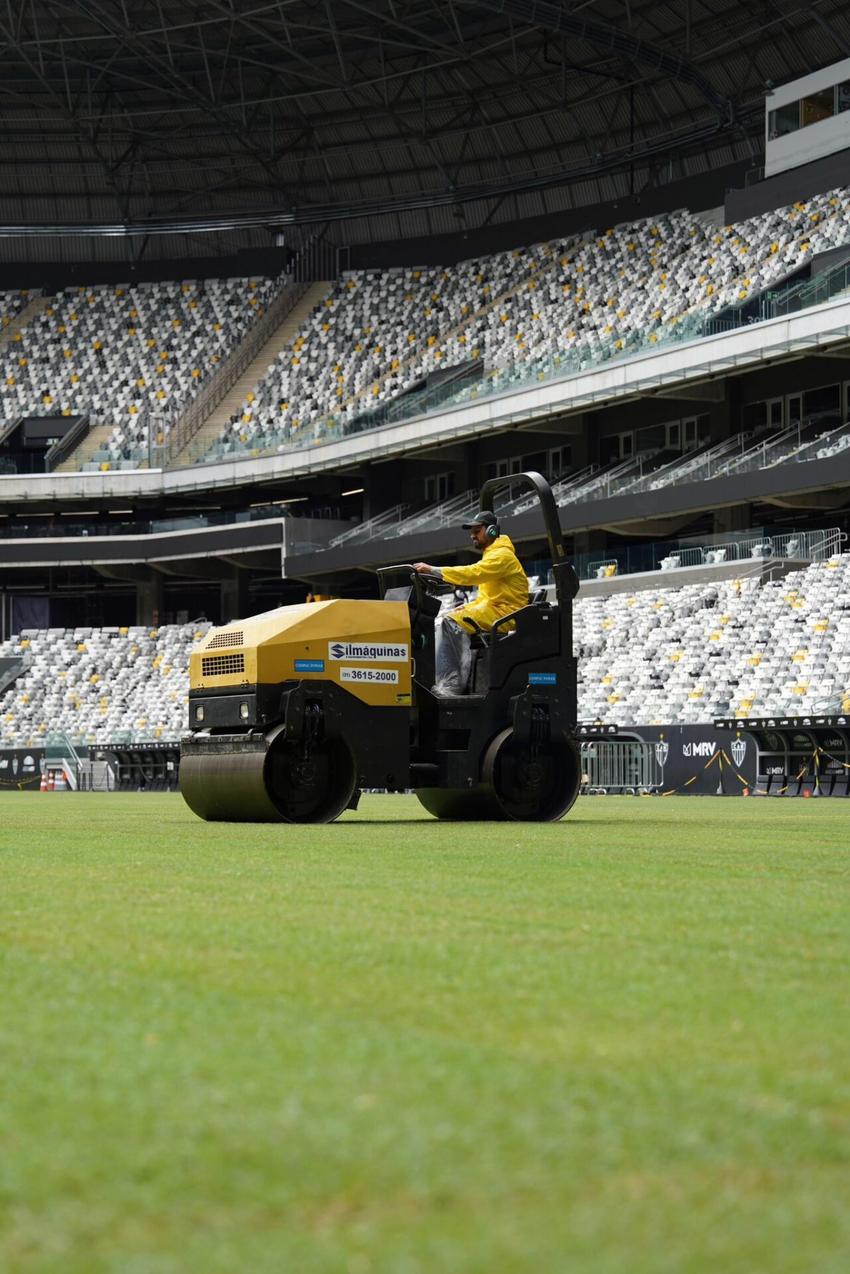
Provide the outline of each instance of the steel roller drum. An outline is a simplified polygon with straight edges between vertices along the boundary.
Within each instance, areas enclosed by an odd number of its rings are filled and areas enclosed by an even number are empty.
[[[505,817],[491,788],[483,784],[478,784],[474,788],[462,789],[422,788],[416,790],[416,795],[421,805],[436,818],[449,821],[502,821]]]
[[[283,822],[285,818],[268,795],[265,774],[270,742],[263,736],[230,736],[190,738],[182,742],[179,777],[180,789],[184,799],[196,815],[208,821],[256,822]]]
[[[349,806],[356,789],[356,773],[353,757],[344,740],[335,737],[314,745],[307,757],[300,745],[286,741],[282,724],[267,735],[196,736],[184,740],[181,749],[180,786],[183,797],[195,814],[208,821],[251,822],[323,823],[335,820]]]
[[[571,808],[577,796],[580,782],[580,764],[578,750],[572,740],[562,736],[551,739],[533,755],[516,741],[513,730],[508,727],[492,740],[483,757],[480,783],[468,789],[421,788],[415,793],[425,809],[439,819],[461,821],[557,821]]]

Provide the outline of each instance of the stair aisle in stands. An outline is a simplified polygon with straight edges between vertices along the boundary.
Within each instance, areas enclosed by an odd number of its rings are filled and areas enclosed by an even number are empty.
[[[312,284],[271,335],[252,361],[188,443],[171,460],[174,465],[184,464],[203,455],[214,444],[233,415],[238,412],[245,397],[261,380],[282,349],[294,339],[298,331],[332,286],[330,281],[320,281]]]

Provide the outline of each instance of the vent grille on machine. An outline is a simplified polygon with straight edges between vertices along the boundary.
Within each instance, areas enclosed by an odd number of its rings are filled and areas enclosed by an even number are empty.
[[[214,635],[208,643],[205,649],[218,649],[223,647],[228,648],[242,645],[244,640],[244,635],[242,631],[238,630],[226,630]]]
[[[245,657],[243,653],[237,654],[202,657],[202,673],[204,677],[209,676],[230,675],[245,672]]]

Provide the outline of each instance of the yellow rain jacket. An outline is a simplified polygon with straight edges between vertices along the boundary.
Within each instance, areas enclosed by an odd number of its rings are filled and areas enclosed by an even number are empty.
[[[484,549],[481,560],[468,566],[441,567],[442,578],[450,584],[478,587],[478,594],[475,600],[451,611],[445,616],[461,624],[470,619],[482,630],[489,631],[496,620],[527,605],[529,597],[528,580],[518,559],[512,542],[507,535],[502,534]],[[465,623],[465,630],[473,632],[477,630],[471,623]]]

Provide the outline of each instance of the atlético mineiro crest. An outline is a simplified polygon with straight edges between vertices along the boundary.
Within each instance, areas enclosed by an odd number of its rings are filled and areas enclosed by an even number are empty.
[[[658,765],[663,769],[669,754],[669,745],[667,741],[662,738],[655,743],[655,754]]]
[[[747,741],[737,736],[732,742],[731,749],[733,760],[737,768],[740,768],[745,758],[747,749]]]

